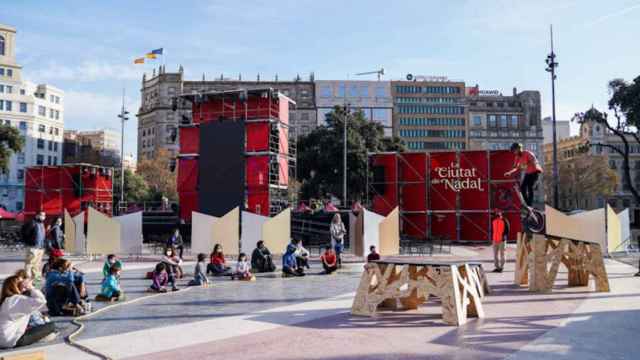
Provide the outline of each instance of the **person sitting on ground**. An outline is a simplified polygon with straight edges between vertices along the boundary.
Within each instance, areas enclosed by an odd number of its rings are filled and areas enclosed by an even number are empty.
[[[123,263],[119,260],[115,254],[109,254],[103,266],[102,273],[104,278],[106,279],[111,273],[111,268],[115,265],[117,265],[121,271],[123,268]]]
[[[60,258],[53,265],[52,269],[46,274],[45,291],[47,308],[50,316],[79,315],[86,313],[87,309],[81,298],[75,277],[71,271],[71,263],[67,260]]]
[[[29,322],[31,315],[45,306],[46,302],[45,296],[38,289],[34,288],[31,279],[22,279],[16,275],[5,278],[0,296],[0,348],[10,348],[24,346],[32,344],[42,340],[50,340],[57,335],[54,323],[49,322],[38,326],[28,327]]]
[[[195,266],[194,273],[194,279],[191,280],[188,285],[191,286],[202,286],[206,287],[210,284],[206,274],[206,264],[205,262],[206,258],[206,254],[200,252],[197,256],[197,262]]]
[[[261,240],[257,242],[257,247],[253,250],[251,258],[251,266],[254,271],[259,273],[268,272],[272,272],[276,270],[276,266],[273,263],[272,256],[268,248],[264,245],[264,241]]]
[[[210,256],[210,262],[207,266],[207,274],[211,273],[214,276],[223,276],[230,275],[230,267],[226,266],[226,261],[224,256],[223,251],[222,245],[218,244],[215,244],[214,248]]]
[[[294,244],[290,243],[287,247],[285,253],[282,258],[283,274],[285,276],[304,276],[305,274],[303,268],[298,266],[295,255],[297,249]]]
[[[155,269],[153,273],[152,281],[152,285],[150,286],[150,290],[156,292],[167,292],[167,286],[169,282],[169,278],[168,274],[166,270],[166,265],[162,262],[157,264]]]
[[[303,247],[302,240],[298,239],[296,239],[292,241],[296,246],[296,252],[295,254],[298,267],[310,269],[310,267],[308,263],[308,260],[310,255],[309,251],[305,248]]]
[[[86,285],[84,278],[84,274],[72,265],[71,261],[61,258],[58,264],[58,271],[64,276],[69,278],[71,282],[75,285],[82,300],[87,300],[88,296]]]
[[[168,238],[167,243],[167,247],[171,247],[179,251],[178,255],[180,259],[183,259],[184,244],[182,236],[181,236],[179,228],[176,228],[171,236]]]
[[[346,229],[344,223],[343,223],[339,213],[337,213],[333,216],[330,228],[330,234],[332,247],[335,249],[336,255],[338,259],[338,267],[340,268],[342,264],[341,254],[342,254],[344,246],[344,237],[346,234]]]
[[[41,274],[42,278],[46,278],[47,273],[52,269],[57,260],[61,258],[52,253],[49,257],[46,263],[43,265]]]
[[[120,273],[121,269],[118,264],[114,264],[110,269],[110,273],[103,281],[101,287],[101,291],[96,297],[96,301],[117,301],[124,300],[124,294],[120,287],[119,280]]]
[[[51,321],[45,314],[38,310],[33,312],[30,316],[28,327],[29,328],[31,327],[43,325]],[[14,275],[18,277],[22,284],[26,284],[26,280],[30,280],[27,273],[24,269],[19,269]],[[23,289],[23,295],[28,295],[27,289]]]
[[[182,277],[182,270],[180,266],[182,262],[175,253],[175,250],[172,248],[166,248],[165,253],[160,261],[165,265],[166,272],[168,277],[168,281],[171,286],[173,291],[177,290],[176,284],[176,280]]]
[[[325,248],[325,252],[320,257],[325,274],[330,274],[337,270],[337,257],[334,251],[329,244]]]
[[[232,280],[237,278],[239,280],[244,280],[249,281],[254,279],[253,275],[250,270],[250,264],[245,253],[240,253],[237,261],[235,271],[232,276]]]
[[[377,253],[375,245],[371,245],[370,248],[370,252],[367,257],[367,262],[370,262],[380,260],[380,256],[379,253]]]

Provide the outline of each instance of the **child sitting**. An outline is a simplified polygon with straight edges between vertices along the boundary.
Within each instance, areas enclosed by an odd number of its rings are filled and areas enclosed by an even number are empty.
[[[240,280],[251,281],[255,279],[250,270],[251,266],[249,262],[245,253],[240,253],[236,265],[236,269],[232,276],[232,281],[236,278]]]
[[[103,280],[102,284],[101,291],[96,297],[96,301],[115,301],[124,300],[124,295],[120,287],[119,283],[119,279],[121,268],[115,263],[110,269],[109,275]]]
[[[337,257],[335,252],[330,245],[325,247],[325,251],[321,258],[322,265],[326,274],[328,275],[332,273],[337,270]]]
[[[199,253],[197,256],[197,261],[194,272],[194,279],[189,282],[188,286],[202,286],[207,287],[209,284],[209,279],[208,279],[205,271],[206,267],[205,260],[207,256],[203,253]]]
[[[290,243],[287,247],[285,253],[282,258],[283,274],[284,277],[293,276],[305,276],[304,269],[298,266],[295,255],[296,245]]]
[[[226,266],[226,263],[221,244],[216,244],[210,256],[210,262],[207,267],[207,274],[211,273],[212,275],[216,276],[220,276],[229,275],[230,267]]]
[[[166,269],[166,265],[163,263],[158,263],[153,274],[153,281],[149,291],[158,292],[167,292],[167,287],[169,279]]]
[[[111,273],[111,268],[116,265],[117,265],[120,270],[122,270],[123,266],[122,262],[119,260],[115,254],[109,254],[104,264],[102,272],[103,274],[103,278],[106,279]],[[119,275],[118,273],[118,277],[119,279]]]

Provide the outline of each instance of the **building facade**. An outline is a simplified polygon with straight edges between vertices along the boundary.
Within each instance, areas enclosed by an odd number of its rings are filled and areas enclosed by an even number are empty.
[[[557,141],[571,137],[570,124],[570,120],[556,120],[556,137]],[[551,117],[546,117],[542,119],[542,121],[544,144],[553,143],[553,123]]]
[[[16,29],[0,24],[0,120],[2,124],[18,128],[25,141],[22,151],[11,156],[8,168],[0,177],[0,205],[11,211],[21,211],[24,206],[24,196],[25,168],[29,166],[42,165],[59,165],[62,161],[62,152],[64,120],[64,92],[50,85],[42,84],[38,85],[22,80],[22,67],[16,62]]]
[[[158,149],[165,149],[174,155],[178,154],[179,142],[177,136],[177,129],[180,121],[189,122],[191,117],[190,109],[178,103],[181,111],[173,111],[173,98],[177,95],[199,92],[228,90],[242,88],[250,89],[270,87],[278,90],[293,100],[296,104],[290,111],[290,136],[294,137],[307,134],[317,126],[313,77],[306,82],[299,78],[292,81],[263,81],[258,78],[254,81],[224,79],[195,81],[184,79],[182,66],[176,73],[167,73],[163,66],[157,72],[154,70],[151,77],[147,79],[146,74],[142,78],[141,105],[137,115],[138,119],[138,158],[149,158],[154,156]],[[178,120],[178,116],[186,117]]]
[[[108,129],[86,131],[70,130],[64,130],[64,140],[63,159],[64,163],[86,163],[104,166],[117,166],[120,162],[120,144],[121,138],[119,132]]]
[[[366,119],[380,123],[384,128],[384,132],[386,136],[392,136],[393,121],[393,100],[391,94],[391,83],[388,81],[361,81],[339,80],[317,80],[315,83],[315,104],[317,108],[317,125],[321,126],[326,124],[326,115],[330,112],[337,106],[343,106],[346,104],[353,110],[358,110],[362,111]]]
[[[424,80],[391,81],[391,92],[394,106],[393,115],[393,123],[394,135],[400,137],[409,151],[424,150],[461,150],[467,148],[467,118],[464,104],[465,96],[465,83],[461,81],[450,81],[444,77],[435,79],[422,77]]]

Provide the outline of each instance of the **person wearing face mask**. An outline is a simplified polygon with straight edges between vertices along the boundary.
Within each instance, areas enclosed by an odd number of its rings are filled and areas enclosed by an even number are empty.
[[[180,266],[182,261],[177,255],[174,248],[170,247],[167,247],[161,261],[165,265],[168,276],[168,283],[172,286],[172,290],[175,291],[177,290],[176,283],[176,278],[182,278],[182,270]]]
[[[56,254],[57,258],[63,255],[62,251],[64,248],[65,235],[62,229],[62,219],[58,217],[49,232],[49,236],[48,249],[50,254]]]
[[[26,251],[25,264],[25,270],[30,278],[39,281],[42,258],[44,254],[44,250],[47,232],[44,223],[46,215],[45,215],[44,211],[40,211],[34,218],[34,219],[24,224],[21,229],[21,233],[22,239],[25,244]]]

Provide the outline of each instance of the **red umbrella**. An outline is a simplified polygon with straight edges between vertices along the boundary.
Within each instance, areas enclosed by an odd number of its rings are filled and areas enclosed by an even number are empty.
[[[2,208],[0,208],[0,219],[7,219],[11,220],[16,219],[16,213],[11,212],[6,210]]]

